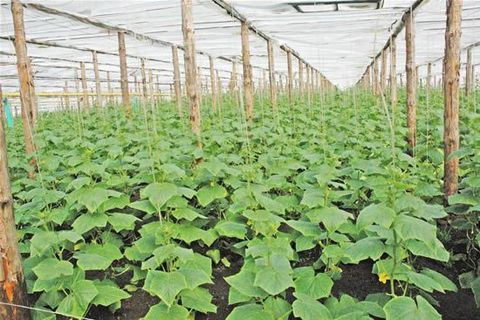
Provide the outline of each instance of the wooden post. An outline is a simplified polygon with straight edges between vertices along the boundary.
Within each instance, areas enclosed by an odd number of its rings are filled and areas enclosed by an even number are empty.
[[[101,89],[99,72],[98,67],[97,51],[92,51],[92,54],[95,79],[96,97],[96,102],[95,106],[97,107],[101,107],[103,103],[102,102]]]
[[[451,195],[456,193],[458,188],[458,177],[459,161],[458,157],[449,158],[450,154],[458,150],[460,142],[459,131],[459,111],[460,53],[462,2],[462,0],[447,0],[446,8],[446,13],[447,17],[445,35],[445,53],[443,62],[444,74],[444,171],[444,195],[446,199]]]
[[[65,95],[65,108],[68,110],[72,109],[71,108],[69,96],[68,83],[68,81],[65,81],[64,91]]]
[[[311,91],[310,80],[311,82],[310,75],[310,66],[306,65],[305,67],[306,75],[306,81],[305,86],[306,84],[307,100],[309,106],[310,106],[311,100],[310,93],[311,95]]]
[[[376,58],[374,58],[373,65],[373,91],[374,95],[378,95],[379,93],[379,82],[378,63],[378,59]]]
[[[85,63],[84,62],[80,62],[81,76],[81,80],[83,96],[83,103],[84,109],[89,109],[90,105],[89,104],[88,91],[86,77]]]
[[[411,11],[405,15],[405,30],[406,52],[406,56],[407,100],[407,123],[408,135],[407,139],[410,147],[412,150],[416,145],[416,81],[415,62],[414,29],[413,13]]]
[[[76,102],[77,100],[77,110],[80,111],[81,105],[81,99],[79,95],[78,95],[80,92],[80,80],[78,76],[78,71],[79,70],[75,69],[75,91],[77,95]]]
[[[391,37],[390,40],[390,80],[391,100],[392,112],[395,114],[398,101],[397,90],[397,56],[396,41],[396,37]]]
[[[384,94],[385,96],[386,90],[386,73],[387,61],[387,57],[386,50],[382,50],[381,55],[381,66],[380,85],[382,94]]]
[[[275,72],[274,60],[273,47],[272,40],[269,39],[267,42],[268,65],[269,77],[270,99],[271,99],[272,107],[276,112],[277,109],[277,98]]]
[[[303,67],[303,63],[299,58],[298,61],[298,88],[301,100],[302,102],[304,99],[304,86]]]
[[[27,51],[23,15],[23,5],[17,0],[13,0],[11,3],[11,9],[14,27],[15,41],[14,41],[17,63],[17,69],[19,80],[22,119],[26,153],[29,157],[34,154],[36,150],[33,138],[34,124],[34,117],[35,103],[34,95],[32,92],[33,81],[31,77],[30,64]],[[32,167],[36,172],[36,161],[34,157],[31,162]],[[33,171],[28,175],[32,177],[34,176]],[[24,313],[19,311],[19,315]],[[1,291],[3,296],[5,292]],[[7,301],[2,298],[2,301]]]
[[[129,91],[128,86],[128,75],[126,55],[125,38],[124,32],[118,32],[119,53],[120,67],[121,84],[122,98],[122,103],[126,110],[129,115],[131,112],[131,108]]]
[[[179,117],[183,117],[182,104],[182,100],[180,72],[178,56],[178,50],[177,46],[172,46],[172,61],[173,65],[174,77],[173,81],[174,83],[175,99],[177,107],[177,112],[179,116]]]
[[[473,88],[473,80],[474,82],[473,75],[472,55],[472,48],[467,49],[467,60],[466,71],[466,75],[465,92],[466,96],[470,96],[472,94]]]
[[[288,95],[289,103],[292,104],[293,102],[293,73],[292,58],[292,54],[290,50],[288,50],[287,53],[288,81]]]
[[[216,82],[217,96],[218,104],[218,108],[221,112],[221,108],[223,97],[222,82],[220,77],[219,75],[219,71],[217,70],[215,70],[216,76]]]
[[[110,104],[111,104],[113,100],[112,97],[112,89],[111,84],[110,71],[107,71],[107,89],[109,96],[108,100]]]
[[[252,68],[250,61],[249,29],[246,21],[242,21],[241,26],[242,53],[243,69],[243,79],[245,99],[245,103],[247,120],[251,122],[253,118],[253,102],[254,104],[253,95]]]
[[[428,63],[427,66],[427,72],[426,85],[426,89],[429,90],[431,89],[432,85],[432,63]]]
[[[13,207],[13,198],[10,185],[10,180],[8,170],[8,162],[4,123],[0,120],[0,302],[28,307],[26,308],[21,308],[4,304],[0,304],[0,319],[19,320],[31,320],[30,310],[28,310],[29,303],[18,242]],[[21,4],[15,0],[12,3],[12,11],[14,18],[21,12]],[[20,81],[25,80],[25,75],[20,75],[19,71]],[[16,38],[15,42],[22,42],[21,38]],[[23,86],[20,87],[21,95],[27,94],[22,92]],[[20,14],[23,23],[23,14]],[[25,67],[25,61],[23,61],[23,67]],[[25,112],[22,111],[22,117]],[[26,42],[23,42],[24,47]],[[16,44],[16,46],[23,43]]]
[[[192,0],[181,0],[182,8],[182,27],[185,51],[184,54],[185,66],[186,86],[189,103],[190,114],[189,114],[192,130],[197,137],[197,142],[200,149],[202,148],[201,139],[201,122],[200,105],[198,84],[197,77],[197,69],[195,51],[195,44],[192,11]]]
[[[144,103],[146,103],[148,98],[147,86],[147,82],[145,66],[145,58],[141,58],[141,74],[142,78],[141,81],[142,85],[142,89],[143,99]]]
[[[238,82],[236,68],[236,63],[234,60],[232,63],[231,79],[230,80],[229,89],[235,100],[236,101],[236,105],[239,106],[240,104],[240,99],[239,95]]]
[[[214,66],[213,58],[210,55],[209,59],[210,73],[211,88],[212,108],[214,113],[218,112],[217,111],[217,97],[216,80]]]
[[[153,79],[152,69],[148,69],[148,89],[150,102],[152,105],[153,108],[154,100],[154,96]]]

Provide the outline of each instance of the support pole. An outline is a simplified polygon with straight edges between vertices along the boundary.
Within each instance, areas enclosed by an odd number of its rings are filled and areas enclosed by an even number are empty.
[[[373,63],[373,78],[372,82],[373,86],[373,93],[374,95],[378,95],[379,91],[379,83],[378,64],[378,60],[375,56]]]
[[[467,49],[467,56],[466,75],[466,81],[465,92],[466,96],[470,96],[472,94],[473,88],[473,74],[472,55],[472,48]]]
[[[253,102],[254,104],[253,95],[252,67],[250,61],[249,29],[246,21],[242,21],[241,26],[242,53],[243,69],[243,79],[245,99],[245,103],[247,120],[251,122],[253,118]]]
[[[110,71],[107,71],[107,89],[109,96],[108,101],[109,99],[109,103],[111,104],[113,99],[112,98],[112,89],[111,84]]]
[[[303,102],[304,100],[304,86],[303,67],[303,63],[299,58],[298,61],[298,72],[299,78],[298,87],[301,101]]]
[[[141,72],[142,80],[141,78],[142,84],[142,91],[143,99],[144,103],[146,103],[148,99],[147,82],[146,72],[145,67],[145,59],[143,58],[141,58]]]
[[[274,60],[273,47],[272,40],[268,40],[267,43],[268,65],[269,77],[269,81],[270,97],[272,105],[273,110],[277,111],[277,98],[275,72]]]
[[[212,109],[215,114],[217,111],[217,97],[216,80],[214,66],[213,58],[210,55],[209,60],[210,74],[211,88],[212,108]]]
[[[65,81],[64,91],[65,95],[65,108],[66,110],[70,110],[71,108],[69,94],[68,85],[68,81]]]
[[[407,100],[407,125],[408,133],[407,140],[410,148],[413,149],[416,145],[416,84],[417,80],[416,73],[415,62],[414,27],[413,14],[411,11],[405,15],[405,30],[406,52],[406,56]]]
[[[380,81],[381,93],[385,95],[386,91],[386,77],[387,57],[386,50],[382,50],[381,55],[381,70]]]
[[[36,150],[33,137],[34,124],[34,110],[36,109],[34,95],[32,94],[33,82],[31,75],[30,64],[27,52],[24,24],[23,11],[23,5],[17,0],[13,0],[11,3],[11,9],[14,27],[15,39],[14,43],[15,47],[17,63],[17,69],[19,80],[22,119],[25,147],[27,156],[33,156]],[[36,161],[34,157],[31,162],[34,171],[36,171]],[[33,177],[33,171],[28,176]],[[9,301],[3,299],[0,301]],[[18,312],[19,314],[23,314],[23,312]]]
[[[78,69],[75,69],[75,92],[78,93],[80,92],[80,80],[78,76]],[[77,105],[77,110],[80,111],[81,107],[81,98],[78,94],[76,99]]]
[[[427,66],[427,72],[426,85],[426,89],[429,90],[431,89],[432,85],[432,63],[428,63]]]
[[[84,109],[88,109],[90,108],[88,95],[88,91],[86,77],[85,63],[84,62],[80,62],[81,76],[81,80],[83,96],[83,105]]]
[[[182,105],[182,100],[180,72],[178,54],[178,50],[177,46],[172,46],[172,59],[174,75],[173,83],[174,81],[175,100],[177,108],[177,112],[180,118],[184,117],[183,116]]]
[[[458,188],[458,177],[459,161],[458,157],[449,158],[450,154],[458,150],[460,142],[459,131],[459,106],[460,58],[461,22],[462,8],[463,0],[447,0],[446,8],[447,22],[446,20],[445,40],[444,73],[444,170],[444,195],[446,199],[451,195],[456,193]]]
[[[29,303],[18,242],[13,207],[13,198],[10,185],[10,179],[8,171],[8,162],[4,123],[0,120],[0,301],[3,302],[0,306],[0,319],[19,320],[31,320],[30,310],[28,310]],[[17,51],[17,63],[22,62],[19,66],[19,75],[21,86],[20,90],[25,89],[25,84],[21,81],[26,79],[26,74],[20,75],[20,71],[25,72],[24,68],[26,65],[25,61],[19,57],[18,52],[25,52],[24,59],[26,56],[26,51],[25,42],[22,43],[22,38],[16,38],[16,47],[23,45],[23,50]],[[23,15],[21,5],[18,1],[14,0],[12,3],[12,11],[14,19],[20,19],[23,25]],[[4,303],[23,306],[28,308],[20,308],[3,304]],[[16,32],[17,34],[17,27],[15,26]],[[22,95],[27,94],[24,91]],[[22,111],[22,117],[25,112]]]
[[[396,37],[391,37],[390,42],[390,81],[391,99],[392,113],[394,114],[396,112],[397,102],[398,104],[397,85],[397,56],[396,41]]]
[[[291,51],[287,51],[287,55],[288,75],[288,94],[289,104],[292,104],[293,102],[293,72],[292,59],[292,55]]]
[[[122,103],[126,110],[129,115],[131,111],[130,97],[128,85],[128,75],[127,66],[126,53],[125,40],[125,36],[124,32],[118,32],[119,53],[120,67],[121,84],[122,98]]]
[[[100,107],[102,106],[102,102],[101,89],[99,72],[98,65],[97,53],[96,51],[92,51],[92,56],[94,71],[95,78],[96,96],[97,101],[96,102],[96,107]]]
[[[185,51],[184,54],[184,58],[187,94],[189,99],[189,108],[190,110],[189,115],[193,133],[197,136],[197,142],[200,149],[202,148],[201,139],[201,120],[200,107],[199,92],[197,74],[197,69],[195,53],[195,44],[192,11],[192,0],[181,0],[182,10],[182,27]]]

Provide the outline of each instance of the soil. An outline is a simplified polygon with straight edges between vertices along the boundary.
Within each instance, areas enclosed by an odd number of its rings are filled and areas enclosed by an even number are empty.
[[[389,284],[383,284],[379,282],[377,276],[371,273],[373,265],[371,261],[365,261],[355,265],[340,265],[342,272],[341,279],[335,281],[332,290],[334,296],[339,297],[343,294],[347,294],[361,300],[365,299],[368,294],[389,291]],[[213,284],[205,286],[213,296],[213,302],[218,308],[216,314],[197,314],[195,320],[224,320],[234,307],[228,305],[228,296],[229,286],[223,278],[238,273],[244,260],[239,256],[228,252],[228,258],[232,265],[228,268],[220,263],[213,268]],[[459,289],[458,292],[436,293],[432,295],[438,302],[437,310],[442,315],[444,320],[480,320],[480,310],[476,306],[473,295],[470,290]],[[121,307],[113,316],[107,308],[92,307],[87,318],[98,320],[134,320],[142,318],[148,311],[151,306],[159,302],[157,298],[151,296],[142,289],[138,289],[131,298],[123,302]],[[426,259],[417,259],[416,266],[420,268],[426,267],[442,273],[458,285],[458,275],[463,266],[456,264],[448,267],[442,263]],[[311,265],[317,260],[320,254],[319,250],[311,250],[301,254],[295,267]],[[194,251],[203,251],[206,249],[194,247]],[[291,292],[287,292],[287,301],[291,296]],[[227,253],[222,251],[222,256]]]

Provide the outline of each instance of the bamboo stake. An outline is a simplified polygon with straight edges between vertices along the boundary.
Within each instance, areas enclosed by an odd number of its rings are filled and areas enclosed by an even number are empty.
[[[432,63],[428,63],[427,66],[427,71],[426,86],[427,90],[430,90],[432,86]]]
[[[215,74],[213,58],[210,55],[209,59],[210,73],[211,87],[212,107],[214,113],[218,112],[217,111],[217,94],[216,83],[215,78],[216,80]]]
[[[223,95],[222,82],[219,75],[219,71],[217,69],[216,72],[216,78],[217,92],[217,96],[219,101],[218,106],[218,108],[221,112],[221,108],[223,97],[222,97]]]
[[[152,107],[153,107],[154,97],[155,96],[154,93],[153,82],[153,78],[152,69],[148,69],[148,89],[150,102],[152,103]]]
[[[407,89],[407,123],[408,135],[407,139],[410,147],[412,150],[416,145],[416,81],[415,62],[414,29],[413,13],[411,12],[405,16],[405,30],[406,52],[406,67]]]
[[[36,160],[34,156],[36,149],[33,138],[34,122],[35,115],[33,110],[35,110],[32,88],[33,81],[31,77],[30,65],[27,51],[24,25],[23,8],[22,4],[17,0],[13,0],[11,3],[12,16],[14,25],[15,41],[14,40],[17,63],[17,69],[20,85],[20,98],[22,107],[21,109],[25,147],[27,156],[33,156],[31,164],[33,168],[33,171],[29,173],[30,178],[34,177],[34,171],[36,171]],[[8,301],[2,299],[0,301]],[[4,293],[2,290],[2,296]],[[18,313],[23,314],[23,312]]]
[[[289,103],[292,104],[293,102],[293,72],[292,59],[292,55],[291,51],[287,51],[288,79],[288,95]]]
[[[121,84],[122,98],[122,103],[126,110],[129,115],[131,112],[131,107],[129,90],[128,85],[128,75],[127,66],[126,53],[125,40],[125,36],[124,32],[118,32],[119,55],[120,67]]]
[[[396,41],[396,37],[391,37],[390,42],[390,85],[391,95],[392,115],[392,119],[395,119],[395,114],[397,106],[398,101],[397,84],[397,56]]]
[[[380,84],[382,93],[385,93],[386,91],[386,75],[387,61],[387,57],[386,50],[382,50],[381,55],[381,65]]]
[[[245,99],[245,103],[247,120],[251,122],[253,118],[253,90],[252,71],[252,67],[250,61],[250,53],[249,34],[249,30],[248,25],[246,21],[242,21],[241,24],[242,55],[243,67],[243,79]]]
[[[78,94],[80,91],[80,81],[78,75],[78,71],[79,70],[75,69],[75,90]],[[81,97],[78,95],[76,99],[77,105],[77,110],[80,111],[81,105]]]
[[[459,85],[460,79],[459,75],[460,69],[460,50],[461,30],[462,0],[447,0],[447,7],[446,12],[447,18],[445,34],[444,78],[444,175],[444,195],[447,201],[449,196],[456,193],[458,188],[458,177],[459,161],[458,157],[449,158],[451,154],[459,149],[460,140],[459,133]]]
[[[184,117],[183,116],[182,105],[182,100],[180,72],[178,54],[178,50],[177,46],[172,46],[172,61],[173,65],[174,77],[173,82],[174,80],[175,99],[177,107],[177,112],[180,118]]]
[[[277,111],[277,92],[275,76],[275,69],[274,60],[273,47],[272,40],[268,40],[267,43],[268,65],[269,76],[270,96],[273,110]]]
[[[373,65],[373,79],[372,84],[373,82],[373,91],[374,95],[378,95],[379,93],[379,83],[378,64],[378,59],[376,58],[374,58]]]
[[[141,73],[142,79],[141,77],[142,89],[143,99],[144,103],[146,103],[148,98],[147,83],[146,73],[145,66],[145,59],[143,58],[140,59],[141,63]]]
[[[192,130],[197,137],[197,142],[200,149],[202,148],[201,137],[201,120],[200,107],[199,92],[197,78],[197,69],[195,53],[195,44],[192,11],[192,0],[181,0],[182,8],[182,27],[185,51],[184,56],[187,95],[189,99],[189,104],[190,114],[189,114]]]
[[[33,73],[32,63],[32,59],[28,57],[27,61],[30,80],[30,93],[32,104],[31,116],[32,128],[35,128],[36,122],[37,124],[38,110],[38,104],[37,97],[35,92],[34,71]]]
[[[81,76],[81,80],[83,96],[83,103],[84,109],[88,109],[90,108],[88,95],[88,91],[86,77],[85,63],[84,62],[80,62]]]
[[[473,74],[472,55],[472,48],[467,49],[467,58],[466,73],[466,77],[465,92],[466,96],[470,96],[472,94],[473,88]]]
[[[70,102],[68,86],[68,81],[65,81],[64,91],[65,95],[65,106],[67,110],[69,110],[71,109]]]
[[[298,60],[298,88],[301,100],[303,103],[304,97],[304,90],[303,73],[303,64],[301,60],[299,58]]]
[[[94,70],[95,82],[96,93],[97,97],[96,98],[97,100],[95,106],[97,107],[101,107],[103,103],[102,102],[101,89],[99,71],[98,65],[97,52],[96,51],[92,51],[92,57]]]

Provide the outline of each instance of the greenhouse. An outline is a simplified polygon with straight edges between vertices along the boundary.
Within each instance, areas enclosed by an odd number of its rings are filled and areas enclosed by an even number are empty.
[[[480,0],[0,0],[0,320],[378,320],[480,320],[480,71]]]

